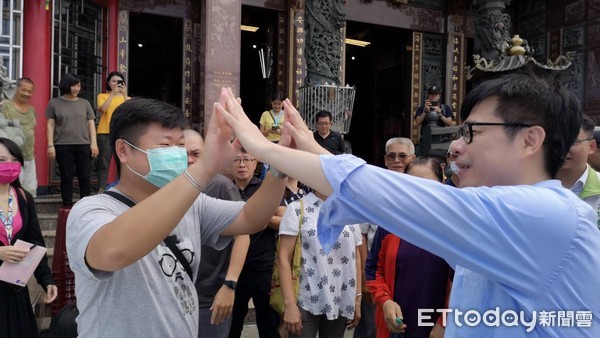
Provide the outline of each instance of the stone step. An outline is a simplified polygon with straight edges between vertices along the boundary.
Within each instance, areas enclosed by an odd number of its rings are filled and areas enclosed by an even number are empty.
[[[38,213],[38,220],[42,231],[49,230],[55,230],[57,227],[58,211],[54,212],[56,213]]]
[[[56,214],[61,207],[63,206],[61,197],[58,195],[48,195],[44,196],[39,196],[35,198],[36,208],[37,214]]]
[[[43,236],[46,248],[52,248],[55,246],[56,232],[55,230],[42,230],[42,236]]]

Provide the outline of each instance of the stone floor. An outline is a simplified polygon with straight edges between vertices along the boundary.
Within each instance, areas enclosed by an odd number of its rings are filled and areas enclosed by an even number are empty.
[[[259,338],[258,331],[258,330],[255,324],[245,324],[242,333],[241,338]],[[344,336],[344,338],[352,338],[353,336],[354,331],[349,331],[347,330]],[[328,337],[323,337],[326,338]]]

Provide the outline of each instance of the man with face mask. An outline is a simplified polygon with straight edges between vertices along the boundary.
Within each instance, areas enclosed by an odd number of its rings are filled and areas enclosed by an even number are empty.
[[[230,142],[231,129],[216,127],[219,113],[213,112],[204,147],[199,159],[188,167],[182,128],[188,123],[179,109],[166,103],[148,99],[131,99],[119,106],[113,114],[110,127],[110,140],[120,178],[119,184],[104,193],[82,199],[72,209],[67,222],[66,244],[70,266],[75,275],[77,304],[80,313],[77,319],[79,335],[85,337],[194,337],[198,335],[199,303],[193,280],[198,271],[202,244],[221,250],[230,243],[232,236],[257,232],[264,228],[279,204],[285,185],[282,174],[273,169],[267,176],[262,186],[246,203],[219,200],[206,196],[203,192],[212,177],[230,165],[235,156],[236,144]]]

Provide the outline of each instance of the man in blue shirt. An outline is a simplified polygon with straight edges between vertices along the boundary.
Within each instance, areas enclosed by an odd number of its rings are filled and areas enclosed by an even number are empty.
[[[268,144],[240,107],[232,106],[235,99],[231,93],[227,105],[229,111],[216,107],[224,125],[231,125],[243,146],[258,159],[293,176],[329,197],[320,214],[319,237],[328,249],[345,223],[372,222],[447,260],[456,270],[450,303],[446,337],[600,337],[600,300],[597,289],[600,284],[600,234],[592,220],[595,215],[593,209],[554,179],[579,131],[581,119],[576,100],[561,84],[560,79],[550,74],[536,74],[530,69],[481,83],[467,95],[461,111],[463,121],[462,136],[449,150],[456,154],[462,190],[368,165],[363,160],[350,156],[314,156],[326,153],[317,146],[300,117],[288,100],[284,104],[287,115],[284,139],[293,138],[298,151]],[[424,316],[440,309],[421,309]],[[423,206],[437,205],[442,207],[428,208]]]

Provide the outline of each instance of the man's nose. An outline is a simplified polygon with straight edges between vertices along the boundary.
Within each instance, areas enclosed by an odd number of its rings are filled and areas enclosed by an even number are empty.
[[[464,148],[466,145],[463,138],[462,137],[452,142],[449,147],[448,152],[455,157],[460,154],[464,153]]]

